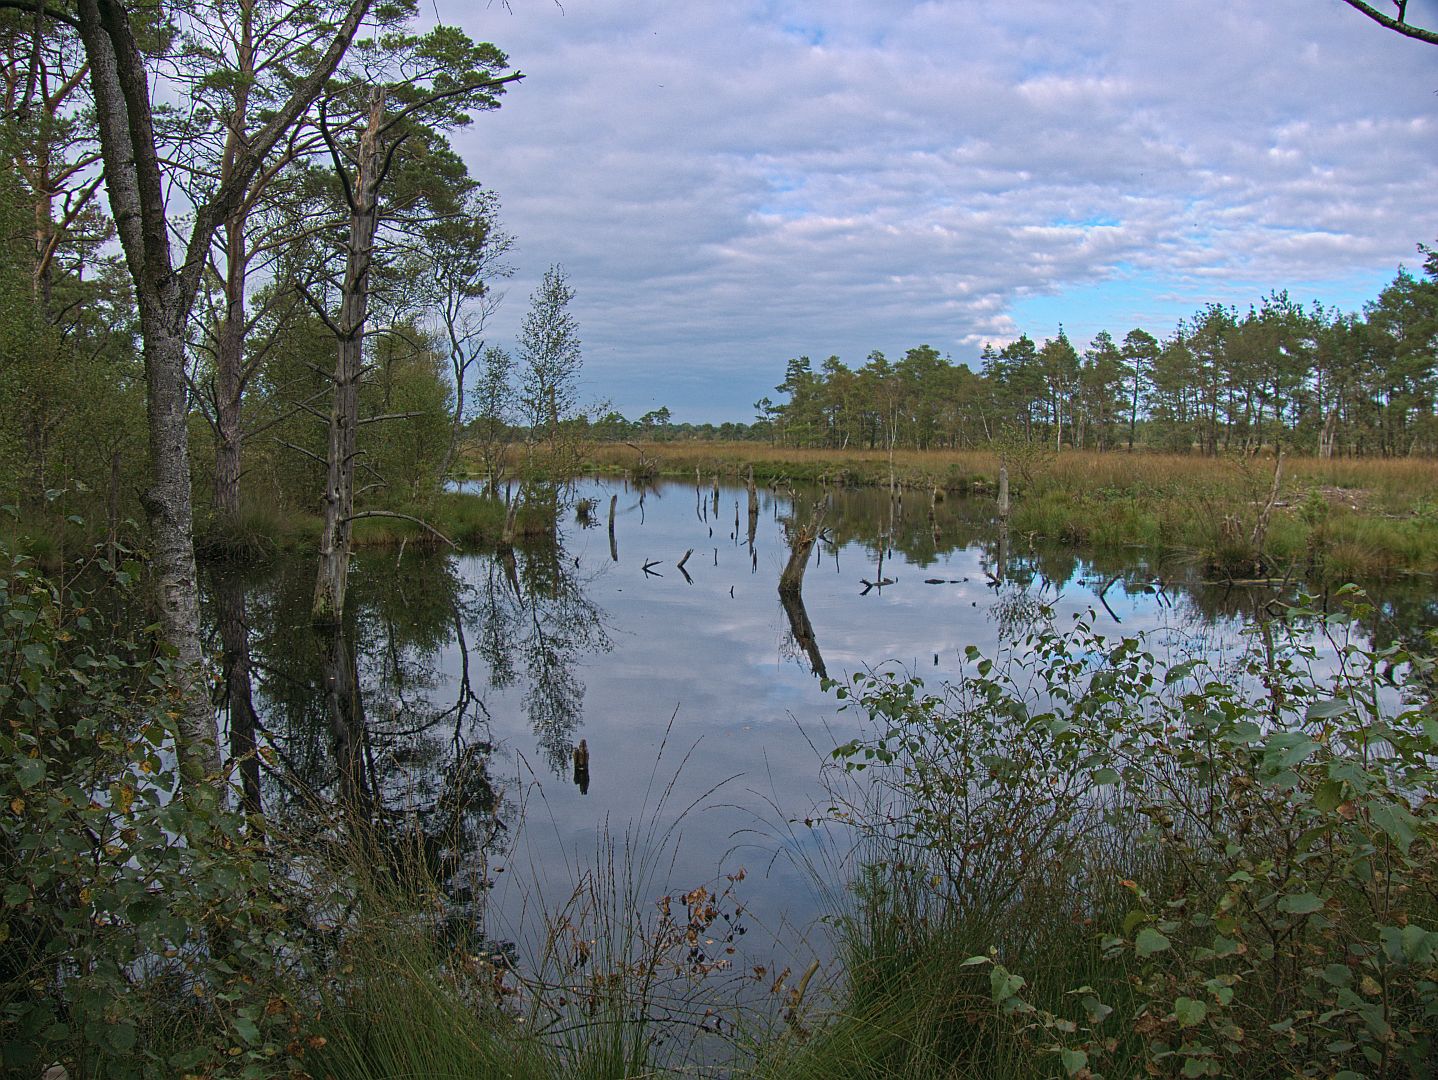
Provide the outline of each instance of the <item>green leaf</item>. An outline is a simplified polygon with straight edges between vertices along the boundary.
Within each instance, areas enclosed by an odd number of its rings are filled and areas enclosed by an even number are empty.
[[[994,1002],[1002,1003],[1015,996],[1017,992],[1026,984],[1026,980],[1020,976],[1011,973],[1001,965],[995,965],[990,974],[991,989]]]
[[[1140,931],[1135,940],[1136,953],[1140,957],[1146,957],[1152,954],[1168,950],[1170,946],[1170,940],[1156,929],[1149,927]]]
[[[1191,1027],[1203,1021],[1207,1015],[1207,1006],[1203,1001],[1186,997],[1180,997],[1175,1000],[1174,1007],[1174,1015],[1181,1027]]]
[[[46,771],[46,765],[43,759],[26,757],[20,759],[15,767],[17,779],[22,790],[27,790],[32,788],[44,778]]]
[[[1099,786],[1114,785],[1118,783],[1120,779],[1120,774],[1114,769],[1110,767],[1105,767],[1097,770],[1091,774],[1091,779],[1094,784]]]
[[[1322,975],[1324,980],[1334,986],[1351,986],[1353,976],[1351,971],[1345,964],[1328,964],[1323,970]]]
[[[968,958],[961,963],[959,967],[968,967],[988,963],[993,963],[990,957],[982,955],[976,955]]]
[[[1330,700],[1314,702],[1306,711],[1306,718],[1312,720],[1333,718],[1353,711],[1352,703],[1339,699],[1330,699]]]
[[[1093,995],[1087,995],[1081,999],[1081,1004],[1092,1024],[1099,1024],[1113,1012],[1113,1008],[1105,1004]]]
[[[1371,821],[1397,842],[1402,851],[1406,854],[1415,837],[1415,827],[1417,820],[1411,813],[1393,804],[1376,803],[1369,806],[1369,813]]]
[[[131,1024],[121,1022],[105,1025],[105,1039],[111,1049],[117,1053],[124,1054],[133,1049],[137,1041],[137,1029]]]
[[[1331,779],[1320,784],[1313,794],[1313,802],[1316,808],[1326,813],[1331,813],[1342,803],[1344,788],[1342,782]]]
[[[1088,1059],[1086,1053],[1080,1050],[1074,1050],[1066,1048],[1060,1050],[1060,1058],[1068,1076],[1073,1076],[1088,1065]]]
[[[245,1043],[252,1046],[260,1042],[261,1038],[258,1027],[252,1019],[238,1014],[233,1021],[236,1030]]]
[[[1286,895],[1279,900],[1277,906],[1279,910],[1290,914],[1301,915],[1311,914],[1322,909],[1324,905],[1324,901],[1320,897],[1308,892]]]

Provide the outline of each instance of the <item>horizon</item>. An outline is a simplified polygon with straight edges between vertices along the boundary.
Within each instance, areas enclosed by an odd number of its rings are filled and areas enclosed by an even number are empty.
[[[518,269],[491,327],[495,343],[511,343],[533,287],[549,264],[562,263],[575,290],[586,394],[632,417],[665,405],[679,422],[749,421],[791,357],[836,355],[854,367],[874,348],[894,356],[923,343],[970,365],[985,343],[1055,336],[1061,323],[1080,351],[1100,328],[1118,337],[1139,326],[1160,337],[1210,301],[1244,308],[1277,289],[1300,301],[1356,312],[1438,235],[1437,51],[1380,27],[1339,1],[1283,0],[1260,8],[1193,0],[1035,5],[860,2],[837,9],[809,0],[777,0],[734,7],[640,2],[613,11],[591,0],[475,8],[450,1],[433,12],[505,51],[527,78],[453,140],[476,177],[498,193]],[[1410,21],[1438,24],[1438,0],[1411,0]]]

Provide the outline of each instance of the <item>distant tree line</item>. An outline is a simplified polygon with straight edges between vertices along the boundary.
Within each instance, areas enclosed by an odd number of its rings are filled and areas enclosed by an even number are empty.
[[[1419,245],[1424,261],[1421,277],[1403,269],[1359,315],[1297,304],[1284,292],[1274,292],[1246,311],[1211,303],[1180,323],[1164,340],[1136,327],[1118,341],[1101,331],[1081,354],[1063,331],[1039,344],[1025,334],[1001,348],[985,346],[975,370],[923,344],[894,362],[876,351],[856,370],[832,356],[815,368],[808,356],[790,360],[778,390],[787,401],[758,401],[759,423],[776,443],[793,446],[937,449],[979,447],[1007,438],[1079,449],[1147,448],[1204,453],[1277,444],[1321,456],[1433,454],[1438,450],[1438,250]]]
[[[1272,444],[1315,455],[1394,456],[1438,453],[1438,250],[1421,245],[1422,275],[1402,270],[1359,315],[1295,303],[1286,292],[1274,292],[1244,312],[1215,303],[1202,308],[1162,339],[1138,327],[1118,341],[1105,330],[1080,353],[1063,331],[1039,344],[1026,334],[1000,348],[986,346],[972,368],[922,344],[893,361],[876,350],[856,369],[832,355],[817,366],[806,355],[788,361],[777,401],[765,396],[753,424],[672,424],[665,408],[631,422],[614,412],[596,422],[594,434],[603,439],[761,439],[789,447],[948,449],[978,448],[1015,440],[1062,449],[1136,448],[1211,454]]]

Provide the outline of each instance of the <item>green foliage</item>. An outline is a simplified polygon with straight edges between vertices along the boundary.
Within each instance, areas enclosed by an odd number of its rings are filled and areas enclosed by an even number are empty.
[[[152,641],[125,631],[133,613],[125,609],[139,566],[97,560],[62,582],[45,577],[28,560],[2,552],[0,566],[0,882],[5,906],[0,931],[0,1037],[6,1069],[29,1077],[56,1059],[84,1077],[271,1076],[281,1072],[299,1022],[295,1007],[279,989],[278,970],[290,948],[284,922],[285,892],[254,845],[243,815],[228,807],[222,787],[176,793],[174,695]]]
[[[1099,331],[1081,358],[1062,330],[1039,346],[1026,333],[999,348],[985,345],[976,371],[924,345],[910,350],[897,364],[874,352],[857,372],[831,356],[817,372],[808,356],[790,359],[777,390],[789,400],[756,402],[762,427],[781,445],[801,447],[973,448],[991,444],[1005,432],[1048,447],[1104,450],[1123,445],[1214,456],[1222,451],[1280,445],[1329,457],[1338,454],[1397,456],[1438,451],[1434,406],[1438,391],[1438,262],[1422,244],[1423,276],[1403,270],[1360,315],[1297,304],[1285,291],[1273,291],[1244,312],[1212,302],[1201,307],[1162,343],[1143,329],[1130,330],[1119,347],[1107,331]]]
[[[992,1001],[1012,1040],[1053,1057],[1068,1075],[1408,1075],[1432,1062],[1438,1019],[1438,727],[1431,651],[1366,647],[1355,631],[1365,601],[1351,593],[1342,612],[1297,608],[1255,631],[1255,644],[1239,667],[1219,671],[1201,658],[1163,666],[1139,638],[1107,639],[1082,619],[1067,634],[1044,629],[1000,665],[971,652],[972,672],[946,695],[928,695],[917,681],[872,673],[836,690],[879,724],[876,731],[835,751],[848,770],[871,770],[892,797],[885,814],[856,814],[865,827],[885,838],[912,887],[927,891],[914,937],[921,949],[938,947],[956,933],[988,939],[969,962],[988,971]],[[1095,959],[1079,985],[1029,987],[1020,978],[1046,965],[1070,968],[1087,953]],[[1055,919],[1086,929],[1061,953],[1032,947],[1053,934]]]

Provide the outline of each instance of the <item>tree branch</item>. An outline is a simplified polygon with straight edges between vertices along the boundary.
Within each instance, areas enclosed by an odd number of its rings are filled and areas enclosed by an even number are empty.
[[[1405,21],[1406,15],[1406,1],[1398,3],[1399,15],[1395,18],[1384,14],[1362,0],[1344,0],[1348,5],[1379,24],[1404,36],[1431,44],[1438,44],[1438,32],[1409,24]]]
[[[416,517],[398,512],[382,510],[367,510],[350,515],[346,520],[350,522],[364,518],[373,517],[386,517],[407,520],[420,526],[457,551],[458,545],[425,521]]]
[[[64,10],[44,4],[35,0],[0,0],[0,9],[8,9],[22,11],[27,13],[38,14],[76,29],[80,26],[79,20]]]

